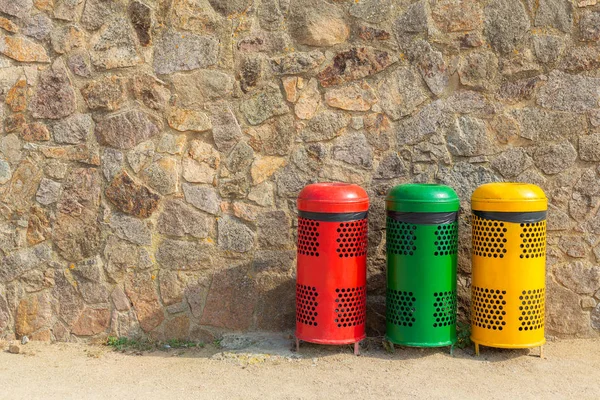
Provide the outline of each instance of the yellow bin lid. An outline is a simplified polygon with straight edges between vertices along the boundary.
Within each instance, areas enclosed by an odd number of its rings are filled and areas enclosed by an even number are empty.
[[[515,212],[542,211],[547,210],[548,202],[544,192],[541,188],[536,185],[524,183],[503,182],[501,183],[490,183],[479,186],[474,192],[471,198],[472,209],[482,211]]]

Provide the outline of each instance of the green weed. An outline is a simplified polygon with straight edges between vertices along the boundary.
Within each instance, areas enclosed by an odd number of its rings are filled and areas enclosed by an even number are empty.
[[[457,322],[457,338],[456,347],[462,349],[472,345],[472,342],[470,338],[471,332],[471,328],[470,324],[463,322]]]
[[[132,339],[125,337],[119,337],[111,336],[107,338],[106,345],[118,351],[144,351],[163,350],[176,349],[199,348],[204,348],[205,344],[203,342],[185,341],[174,339],[169,340],[165,342],[157,341],[152,341],[148,339]]]

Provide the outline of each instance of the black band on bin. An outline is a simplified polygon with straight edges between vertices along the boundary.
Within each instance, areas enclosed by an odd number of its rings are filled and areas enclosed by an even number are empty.
[[[547,211],[527,212],[493,212],[485,211],[473,210],[473,214],[482,219],[500,221],[512,223],[536,223],[547,219]]]
[[[298,213],[299,217],[312,220],[326,222],[342,222],[359,220],[367,218],[368,214],[368,211],[361,212],[339,213],[324,213],[303,211],[299,210]]]
[[[388,210],[386,215],[396,221],[413,224],[430,225],[447,224],[455,222],[458,220],[458,212],[437,212],[433,213],[417,212],[401,212]]]

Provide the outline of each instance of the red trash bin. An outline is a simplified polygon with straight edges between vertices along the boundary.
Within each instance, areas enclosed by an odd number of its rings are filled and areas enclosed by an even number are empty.
[[[296,291],[296,346],[299,350],[299,341],[333,345],[355,344],[355,354],[358,354],[358,343],[365,338],[366,306],[366,267],[369,199],[367,193],[359,185],[333,182],[312,184],[305,187],[298,196],[297,286]]]

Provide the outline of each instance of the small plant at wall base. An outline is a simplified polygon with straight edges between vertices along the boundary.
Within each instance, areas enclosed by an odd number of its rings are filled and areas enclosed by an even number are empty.
[[[187,341],[176,339],[170,339],[165,342],[157,341],[151,341],[147,339],[131,339],[124,337],[119,337],[111,336],[107,338],[106,345],[118,351],[149,351],[162,349],[163,350],[193,348],[204,348],[206,345],[202,342]]]
[[[470,338],[471,332],[470,324],[463,322],[457,322],[457,341],[455,346],[458,348],[463,349],[473,344]]]

